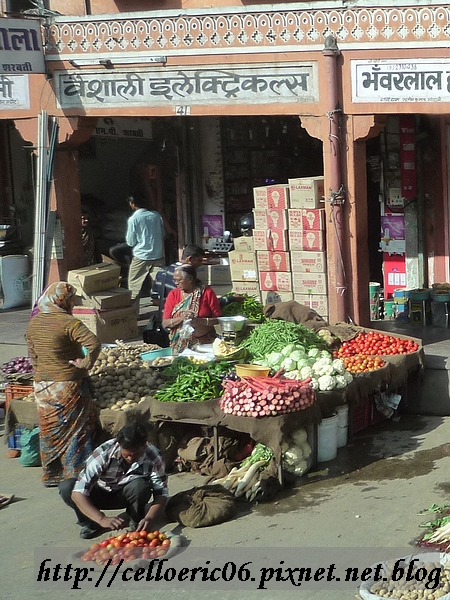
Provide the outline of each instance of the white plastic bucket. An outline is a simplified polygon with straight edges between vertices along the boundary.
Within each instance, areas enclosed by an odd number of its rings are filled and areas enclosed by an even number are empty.
[[[343,405],[338,407],[337,408],[338,421],[337,434],[337,448],[345,447],[347,443],[348,431],[348,405]]]
[[[331,417],[323,419],[318,428],[318,462],[324,462],[335,459],[337,455],[337,445],[338,423],[339,416],[337,414]]]

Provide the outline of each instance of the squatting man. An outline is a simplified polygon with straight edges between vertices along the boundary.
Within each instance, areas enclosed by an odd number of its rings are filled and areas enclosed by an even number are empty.
[[[74,510],[81,526],[80,537],[88,539],[98,536],[106,530],[117,530],[126,527],[126,520],[120,516],[108,517],[99,509],[125,509],[129,519],[129,526],[134,530],[142,530],[151,531],[155,520],[164,510],[168,497],[167,477],[164,462],[158,449],[147,442],[147,428],[141,424],[130,424],[123,427],[114,439],[109,440],[94,450],[78,478],[67,479],[59,484],[60,494],[65,503]],[[153,501],[146,512],[146,506],[153,494]]]

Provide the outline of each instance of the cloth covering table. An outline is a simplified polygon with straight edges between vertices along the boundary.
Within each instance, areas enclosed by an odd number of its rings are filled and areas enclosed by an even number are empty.
[[[204,402],[160,402],[152,397],[127,411],[114,411],[107,409],[99,411],[102,428],[113,436],[127,422],[139,420],[146,422],[182,422],[187,420],[211,427],[224,427],[230,430],[249,434],[254,441],[268,445],[274,452],[278,462],[281,457],[281,445],[284,438],[291,432],[297,429],[319,424],[321,420],[334,414],[337,406],[347,404],[351,407],[366,399],[369,394],[379,390],[388,391],[396,391],[407,383],[409,375],[423,367],[423,348],[412,354],[385,356],[386,366],[379,370],[356,377],[347,387],[326,392],[317,392],[317,402],[306,409],[285,415],[257,418],[226,415],[220,408],[218,399],[209,400]],[[31,429],[39,422],[35,403],[15,399],[10,402],[6,417],[6,438],[17,424]]]

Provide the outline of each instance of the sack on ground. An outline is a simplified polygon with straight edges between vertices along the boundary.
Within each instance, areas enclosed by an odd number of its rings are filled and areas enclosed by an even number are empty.
[[[233,494],[219,485],[207,485],[200,487],[196,487],[177,494],[169,499],[166,508],[167,517],[172,521],[176,521],[185,526],[195,528],[210,526],[224,522],[234,517],[236,513],[236,504]]]
[[[148,322],[143,331],[143,339],[144,343],[153,344],[159,345],[159,346],[164,348],[170,346],[169,336],[167,330],[163,328],[161,315],[158,313],[154,313],[156,314],[151,315]]]
[[[20,439],[21,447],[21,453],[19,460],[22,465],[28,467],[37,466],[41,465],[39,438],[40,428],[36,427],[32,430],[25,430],[22,434]]]

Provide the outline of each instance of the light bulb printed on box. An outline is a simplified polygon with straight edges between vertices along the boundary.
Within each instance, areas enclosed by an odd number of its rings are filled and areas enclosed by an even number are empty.
[[[279,235],[275,230],[271,235],[273,244],[273,248],[274,250],[277,249],[279,240]]]
[[[282,259],[281,255],[277,253],[274,254],[273,255],[273,260],[275,264],[276,268],[277,271],[278,269],[279,271],[282,260]]]
[[[310,230],[311,229],[313,229],[314,223],[316,218],[315,214],[311,211],[308,211],[306,215],[306,218],[308,222]]]
[[[308,248],[311,249],[313,248],[316,237],[314,233],[312,232],[308,232],[306,235],[306,239],[308,244]]]
[[[270,211],[270,218],[272,219],[274,228],[277,228],[278,224],[279,216],[278,212],[274,211]]]

